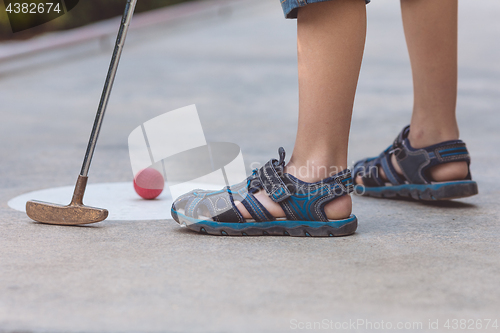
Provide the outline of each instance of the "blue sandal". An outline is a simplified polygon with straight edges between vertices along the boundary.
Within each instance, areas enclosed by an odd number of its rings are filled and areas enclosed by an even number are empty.
[[[266,163],[262,168],[254,170],[251,176],[239,184],[216,191],[195,190],[183,195],[173,202],[171,213],[176,222],[197,232],[215,235],[246,236],[276,235],[295,236],[346,236],[354,233],[357,228],[357,218],[353,214],[348,218],[340,220],[331,220],[327,219],[324,209],[325,204],[335,199],[353,192],[353,185],[351,172],[347,169],[333,176],[316,183],[306,183],[283,171],[284,167],[285,152],[283,148],[279,148],[280,161],[273,159]],[[264,206],[255,198],[254,193],[264,189],[270,198],[281,206],[287,218],[274,218]],[[233,201],[240,201],[251,215],[253,219],[245,219],[236,207]]]
[[[410,126],[406,126],[391,145],[377,157],[362,160],[355,163],[353,174],[355,179],[359,174],[362,178],[363,184],[356,184],[355,189],[356,194],[381,198],[407,197],[424,201],[441,200],[469,197],[478,193],[477,183],[471,179],[470,168],[467,177],[463,180],[440,182],[434,182],[430,179],[428,170],[437,165],[453,162],[465,161],[470,166],[470,157],[464,141],[458,140],[447,141],[420,149],[416,149],[411,146],[408,137]],[[404,175],[399,175],[395,170],[391,160],[392,153],[396,158],[397,162]],[[386,173],[387,180],[380,178],[379,167]]]

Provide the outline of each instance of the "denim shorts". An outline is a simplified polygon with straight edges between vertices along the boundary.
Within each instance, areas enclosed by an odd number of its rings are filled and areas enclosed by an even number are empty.
[[[302,7],[308,4],[327,1],[332,1],[330,0],[280,0],[284,13],[286,18],[292,19],[297,17],[298,8]],[[364,1],[368,4],[371,0],[366,0]]]

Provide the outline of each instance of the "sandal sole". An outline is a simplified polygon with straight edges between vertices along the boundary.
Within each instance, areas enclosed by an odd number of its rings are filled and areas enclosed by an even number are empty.
[[[216,222],[209,220],[201,220],[188,217],[176,211],[172,210],[172,215],[177,223],[199,233],[220,236],[281,236],[304,237],[332,237],[347,236],[352,234],[356,231],[358,222],[356,216],[352,214],[348,219],[327,222],[309,221],[280,221],[258,222],[231,223],[227,222]]]
[[[447,182],[432,184],[406,184],[394,186],[375,187],[355,186],[355,193],[359,195],[380,198],[396,198],[400,197],[405,198],[411,198],[415,200],[426,201],[448,200],[453,199],[469,197],[478,194],[478,187],[476,181],[456,181],[452,182]]]

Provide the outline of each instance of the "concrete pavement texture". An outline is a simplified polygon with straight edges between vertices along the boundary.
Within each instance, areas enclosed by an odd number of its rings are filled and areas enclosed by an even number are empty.
[[[446,320],[453,328],[453,320],[482,321],[482,332],[487,319],[500,321],[500,204],[500,179],[497,166],[500,161],[500,65],[499,61],[500,3],[494,0],[460,2],[458,115],[462,138],[472,154],[472,175],[479,185],[479,196],[442,203],[427,203],[354,197],[354,213],[359,217],[359,229],[353,236],[337,238],[249,237],[243,238],[203,236],[178,227],[166,207],[164,220],[138,221],[107,221],[83,227],[61,227],[34,223],[24,214],[6,206],[11,198],[30,191],[69,185],[76,181],[110,57],[109,49],[0,76],[0,175],[0,332],[274,332],[299,331],[315,322],[333,326],[354,321],[360,326],[344,326],[343,331],[373,331],[383,323],[405,324],[408,332],[447,331]],[[90,174],[90,183],[132,181],[127,145],[127,135],[144,121],[186,105],[196,104],[208,140],[233,142],[240,145],[248,166],[276,157],[279,145],[292,152],[297,121],[296,21],[284,20],[278,1],[265,0],[234,7],[222,15],[153,28],[132,34],[124,52]],[[412,101],[411,75],[397,1],[375,0],[367,7],[369,20],[366,50],[354,111],[350,144],[350,161],[380,153],[410,120]],[[437,331],[428,326],[438,321]]]

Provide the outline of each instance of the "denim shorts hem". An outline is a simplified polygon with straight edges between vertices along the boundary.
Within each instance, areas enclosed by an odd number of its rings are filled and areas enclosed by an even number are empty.
[[[298,9],[308,4],[321,2],[328,1],[333,1],[331,0],[280,0],[285,17],[285,18],[289,19],[293,19],[297,18]],[[365,0],[366,4],[367,4],[372,0]]]

